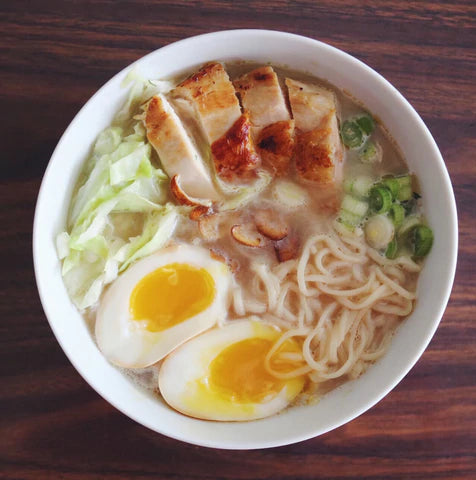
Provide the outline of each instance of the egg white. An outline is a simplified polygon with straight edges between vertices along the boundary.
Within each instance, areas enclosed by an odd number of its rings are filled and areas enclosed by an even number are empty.
[[[202,419],[222,421],[244,421],[257,419],[273,415],[286,407],[300,392],[305,384],[302,377],[287,380],[282,389],[272,398],[266,398],[259,402],[251,402],[241,403],[227,399],[215,394],[212,389],[203,388],[199,385],[206,385],[211,363],[223,350],[235,343],[252,338],[261,338],[275,341],[280,335],[279,331],[269,325],[257,321],[247,320],[231,321],[223,327],[213,329],[198,336],[179,347],[166,358],[160,366],[159,375],[159,389],[165,401],[174,409],[189,416]]]
[[[98,345],[101,351],[112,364],[127,368],[144,368],[157,362],[182,343],[216,324],[220,320],[226,318],[229,302],[229,297],[232,275],[227,265],[211,257],[208,249],[186,245],[176,245],[161,250],[139,261],[114,281],[101,300],[96,316],[95,334]],[[186,264],[193,267],[206,269],[214,280],[215,296],[211,305],[200,313],[163,331],[153,332],[146,329],[144,323],[130,318],[130,297],[137,283],[144,277],[159,268],[173,263]]]

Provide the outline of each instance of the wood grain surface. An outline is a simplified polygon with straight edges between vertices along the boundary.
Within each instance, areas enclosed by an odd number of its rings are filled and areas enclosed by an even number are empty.
[[[0,190],[0,346],[1,392],[0,479],[204,479],[476,479],[476,367],[475,274],[476,143],[475,138],[476,5],[474,0],[445,2],[423,1],[354,2],[350,0],[320,1],[172,1],[16,1],[0,3],[0,83],[1,119]],[[206,32],[234,28],[266,28],[298,33],[327,42],[356,56],[385,76],[412,103],[432,132],[442,152],[454,186],[459,215],[460,241],[458,269],[451,299],[437,333],[422,358],[396,389],[371,410],[347,425],[320,437],[287,447],[249,452],[221,451],[187,445],[151,432],[118,412],[89,387],[70,364],[52,334],[39,301],[34,278],[31,251],[32,223],[37,192],[48,160],[63,131],[86,100],[115,73],[144,54],[179,39]]]

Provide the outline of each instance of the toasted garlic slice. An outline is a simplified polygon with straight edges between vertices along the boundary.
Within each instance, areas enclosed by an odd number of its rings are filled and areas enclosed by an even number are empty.
[[[239,243],[246,246],[251,247],[261,247],[265,244],[265,240],[263,236],[256,230],[253,224],[240,224],[234,225],[231,229],[231,234],[234,239]]]
[[[258,232],[271,239],[276,241],[282,239],[288,235],[288,226],[279,213],[271,209],[261,209],[254,213],[255,222]]]
[[[189,196],[186,192],[184,192],[180,184],[180,177],[178,174],[173,176],[170,182],[170,187],[172,192],[174,196],[181,205],[211,207],[212,201],[208,199],[200,199],[193,197]]]

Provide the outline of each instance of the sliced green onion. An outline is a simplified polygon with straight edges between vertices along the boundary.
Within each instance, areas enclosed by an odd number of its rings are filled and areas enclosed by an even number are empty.
[[[345,146],[352,149],[359,148],[363,144],[364,140],[362,130],[356,122],[347,120],[342,124],[341,131],[341,137],[343,142]]]
[[[375,127],[373,118],[368,114],[364,114],[359,117],[355,119],[355,121],[365,135],[370,135],[373,131]]]
[[[382,147],[377,143],[371,141],[367,141],[364,146],[359,152],[359,158],[362,163],[369,164],[379,163],[382,161],[383,153]]]
[[[341,210],[339,216],[339,222],[341,223],[350,229],[353,230],[355,226],[359,225],[362,221],[362,217],[345,210]]]
[[[398,230],[398,235],[400,238],[404,238],[412,229],[421,224],[421,218],[416,215],[412,215],[405,218],[402,224]]]
[[[385,249],[394,237],[395,230],[392,223],[387,216],[379,214],[381,215],[376,215],[369,218],[365,225],[365,233],[368,244],[375,249]]]
[[[370,191],[369,197],[369,201],[370,209],[374,212],[379,214],[386,213],[390,208],[392,204],[392,195],[389,189],[381,185],[373,187]]]
[[[369,193],[370,189],[374,185],[374,180],[369,176],[364,175],[360,175],[355,177],[344,182],[344,190],[348,193],[350,193],[362,198],[363,197],[367,197]]]
[[[398,192],[395,197],[397,199],[402,202],[407,201],[411,199],[413,195],[412,186],[412,176],[409,174],[405,175],[394,177],[394,180],[399,183],[399,188]]]
[[[431,229],[425,225],[419,225],[413,229],[413,235],[414,253],[415,257],[422,257],[426,256],[429,252],[432,246],[433,242],[433,233]]]
[[[355,225],[351,225],[343,223],[341,219],[338,216],[333,222],[333,227],[339,235],[354,235],[356,231],[359,227]]]
[[[397,182],[399,183],[400,187],[409,186],[411,187],[412,183],[412,176],[408,174],[409,175],[405,175],[394,177]]]
[[[390,259],[392,259],[396,258],[398,249],[398,246],[396,238],[394,237],[391,242],[387,245],[387,248],[385,252],[385,256]]]
[[[400,186],[400,189],[397,196],[397,199],[402,202],[412,199],[413,194],[411,186],[405,185],[407,186]]]
[[[349,212],[360,217],[364,217],[368,210],[368,202],[360,200],[350,195],[345,195],[342,201],[341,205],[341,209]]]
[[[394,203],[390,208],[388,214],[390,218],[395,226],[395,227],[399,227],[402,223],[405,217],[405,209],[400,204],[396,203]]]
[[[368,197],[369,192],[371,188],[375,182],[371,177],[362,175],[356,177],[354,181],[353,188],[353,193],[358,196],[363,197]]]
[[[392,177],[386,177],[388,178],[383,178],[381,183],[391,191],[393,199],[397,199],[400,189],[400,183],[396,178]]]

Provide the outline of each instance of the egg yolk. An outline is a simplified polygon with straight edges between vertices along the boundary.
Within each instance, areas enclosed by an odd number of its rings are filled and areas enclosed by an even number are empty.
[[[198,268],[185,264],[173,263],[157,269],[140,280],[135,287],[130,298],[130,310],[131,316],[134,320],[147,322],[147,330],[154,332],[162,331],[180,323],[202,312],[212,304],[216,293],[214,280],[208,271],[202,268]]]
[[[271,340],[260,338],[250,338],[233,344],[224,349],[213,361],[210,366],[209,387],[231,402],[242,403],[258,403],[267,398],[272,398],[282,390],[285,382],[273,376],[266,370],[264,361],[266,356],[273,344]]]

